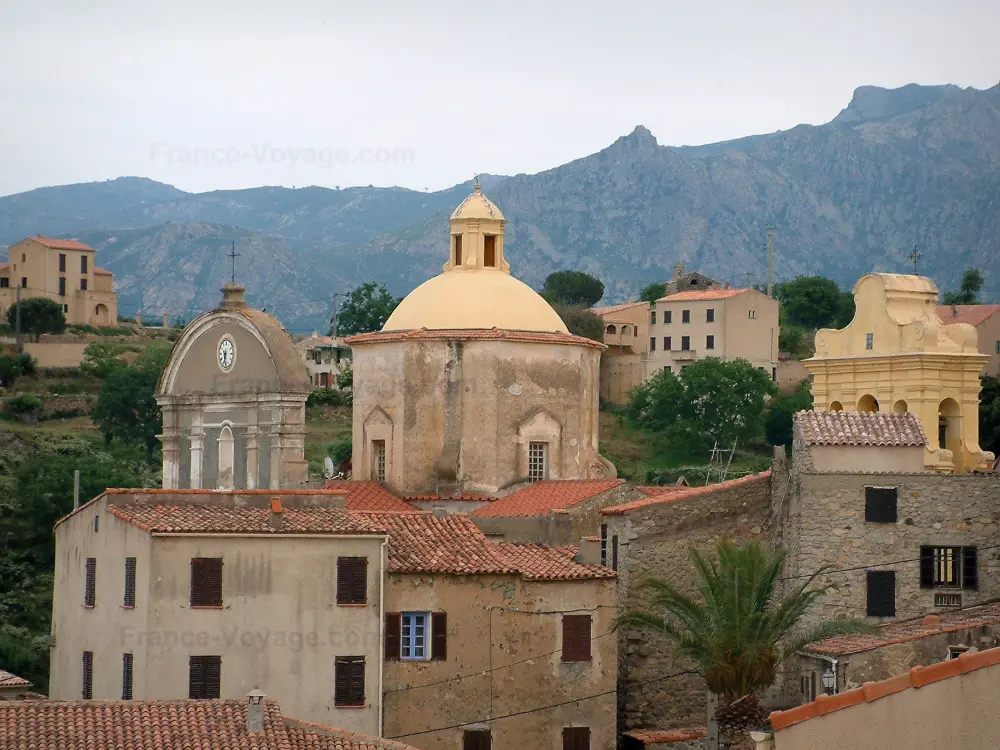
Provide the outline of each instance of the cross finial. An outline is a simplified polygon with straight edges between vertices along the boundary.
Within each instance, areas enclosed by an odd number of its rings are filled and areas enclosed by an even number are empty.
[[[476,192],[480,192],[481,190],[481,186],[479,180],[479,176],[478,174],[474,176],[474,191]]]
[[[918,250],[915,244],[911,253],[907,257],[909,261],[913,264],[914,270],[914,275],[918,274],[917,273],[917,267],[918,261],[922,258],[922,254]]]
[[[235,270],[236,258],[242,256],[235,251],[235,242],[233,242],[231,252],[228,256],[231,260],[232,266],[232,283],[236,284],[235,283]]]

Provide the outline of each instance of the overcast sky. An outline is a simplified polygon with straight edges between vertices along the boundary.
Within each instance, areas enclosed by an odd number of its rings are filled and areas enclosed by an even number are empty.
[[[566,2],[562,0],[345,2],[334,0],[172,0],[160,4],[137,0],[0,0],[0,195],[50,185],[140,174],[191,191],[266,185],[398,185],[439,190],[483,172],[510,174],[542,171],[599,150],[642,123],[665,145],[698,144],[827,121],[848,103],[855,86],[952,83],[986,89],[1000,81],[1000,3],[996,0],[824,0]]]

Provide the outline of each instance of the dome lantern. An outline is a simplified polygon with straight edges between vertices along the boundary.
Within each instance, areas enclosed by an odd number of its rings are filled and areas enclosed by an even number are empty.
[[[493,269],[509,274],[510,268],[504,257],[503,246],[505,219],[499,208],[482,193],[481,187],[477,181],[472,192],[453,212],[450,218],[450,247],[449,258],[443,267],[444,271],[475,269]]]

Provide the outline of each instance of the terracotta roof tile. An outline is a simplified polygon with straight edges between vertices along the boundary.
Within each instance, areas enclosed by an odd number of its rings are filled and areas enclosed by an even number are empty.
[[[895,412],[799,411],[794,417],[795,427],[799,429],[806,444],[811,445],[875,446],[886,447],[923,446],[927,445],[927,439],[918,417],[910,412]]]
[[[108,504],[109,511],[119,518],[152,533],[236,533],[259,534],[386,534],[386,528],[370,515],[356,513],[337,507],[284,508],[281,512],[282,528],[276,531],[269,524],[270,509],[254,507],[228,507],[208,504],[162,505],[138,504]]]
[[[93,271],[96,275],[100,275],[113,276],[113,272],[109,270],[102,267],[94,266]]]
[[[328,480],[325,485],[325,489],[341,492],[347,492],[347,509],[354,511],[420,512],[419,510],[395,495],[379,483],[370,481],[338,480]]]
[[[658,729],[641,729],[628,731],[624,735],[639,741],[645,745],[678,742],[683,742],[700,739],[707,736],[707,728],[702,726],[664,730]]]
[[[488,505],[472,511],[473,515],[486,517],[543,515],[552,510],[565,509],[623,483],[622,479],[608,480],[552,480],[536,482],[526,487],[494,501]]]
[[[38,235],[25,238],[29,239],[44,245],[50,248],[59,249],[82,250],[94,250],[90,246],[75,240],[70,239],[46,237],[42,235]]]
[[[696,290],[684,291],[673,293],[659,299],[658,301],[672,302],[679,301],[705,301],[729,298],[753,290],[749,288],[733,288],[727,289],[724,288],[720,289]]]
[[[512,543],[500,542],[498,546],[503,556],[528,580],[559,580],[613,578],[618,574],[609,568],[599,565],[592,565],[577,563],[560,548],[555,548],[533,543]]]
[[[803,650],[812,653],[832,655],[844,655],[866,651],[893,644],[916,640],[946,632],[952,632],[992,625],[1000,624],[1000,601],[949,612],[940,612],[933,615],[906,621],[889,623],[880,627],[878,633],[862,634],[850,634],[834,636],[806,646]]]
[[[941,680],[959,677],[972,671],[1000,665],[1000,647],[987,650],[963,654],[957,658],[924,667],[914,667],[909,672],[875,683],[867,683],[860,688],[832,696],[820,695],[815,701],[784,711],[775,711],[770,714],[770,722],[773,730],[778,731],[812,718],[863,703],[881,699],[907,689],[917,689]]]
[[[365,333],[347,337],[344,342],[349,345],[377,343],[405,340],[439,340],[443,339],[480,340],[502,340],[533,343],[545,343],[572,344],[601,349],[608,348],[603,344],[593,340],[567,333],[522,331],[493,328],[489,329],[427,329]]]
[[[399,573],[437,573],[461,575],[472,574],[516,574],[518,570],[465,514],[453,514],[438,516],[428,513],[401,513],[397,514],[371,514],[372,518],[388,529],[390,537],[389,548],[389,571]]]
[[[31,683],[27,680],[4,670],[0,669],[0,687],[25,687],[30,686]]]
[[[635,486],[635,489],[638,490],[648,497],[659,497],[665,495],[671,495],[689,488],[687,485],[656,485],[652,486]]]
[[[638,302],[628,302],[620,304],[591,308],[591,312],[601,316],[625,310],[633,309],[638,307],[649,308],[649,303],[641,301]]]
[[[110,701],[0,701],[0,748],[23,748],[33,750],[206,750],[415,750],[399,742],[378,739],[328,727],[283,718],[277,701],[265,700],[263,732],[249,733],[246,728],[246,700]]]
[[[714,484],[698,487],[673,487],[671,492],[665,492],[646,498],[618,505],[605,507],[599,512],[603,515],[621,515],[633,510],[666,503],[729,489],[742,485],[769,478],[771,474],[770,469],[766,471]]]
[[[406,495],[402,498],[406,501],[420,501],[424,502],[443,501],[493,502],[493,498],[488,495],[473,493],[463,493],[451,496],[443,496],[433,493],[420,493],[416,494]]]
[[[977,326],[984,322],[1000,311],[1000,305],[992,304],[988,305],[938,305],[937,310],[938,317],[946,324],[964,323]]]

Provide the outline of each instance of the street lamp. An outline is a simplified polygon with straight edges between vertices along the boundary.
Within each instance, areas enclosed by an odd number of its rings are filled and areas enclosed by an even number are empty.
[[[836,674],[831,667],[826,667],[822,673],[821,677],[822,683],[825,689],[825,693],[828,695],[834,694],[834,689],[836,685]]]

